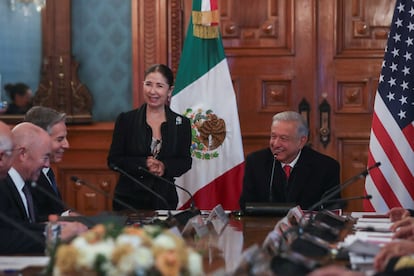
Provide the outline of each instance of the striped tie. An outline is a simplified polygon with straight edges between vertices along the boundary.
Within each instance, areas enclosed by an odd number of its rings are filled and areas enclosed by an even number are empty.
[[[34,223],[35,221],[35,214],[33,200],[32,195],[30,189],[31,182],[26,182],[22,190],[26,198],[28,213],[28,215],[30,222]]]

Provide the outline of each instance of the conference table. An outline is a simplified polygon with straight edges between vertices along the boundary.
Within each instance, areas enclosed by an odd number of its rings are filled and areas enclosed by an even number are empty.
[[[255,245],[261,246],[266,237],[274,228],[280,218],[269,216],[239,216],[229,215],[229,221],[219,234],[209,234],[202,237],[185,237],[187,243],[197,251],[201,253],[203,257],[203,264],[206,275],[227,275],[235,270],[239,265],[245,251]],[[40,267],[30,267],[25,269],[17,274],[6,274],[9,275],[39,275],[42,270]]]

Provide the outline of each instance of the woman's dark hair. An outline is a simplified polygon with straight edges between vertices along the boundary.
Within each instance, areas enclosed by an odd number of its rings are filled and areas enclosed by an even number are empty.
[[[6,84],[4,87],[12,101],[16,101],[15,100],[16,95],[24,96],[30,88],[29,86],[23,83],[17,83],[15,84]]]
[[[170,87],[174,85],[174,76],[172,71],[167,65],[161,64],[155,64],[151,66],[145,71],[144,77],[151,73],[158,72],[162,74],[166,79],[168,84]]]

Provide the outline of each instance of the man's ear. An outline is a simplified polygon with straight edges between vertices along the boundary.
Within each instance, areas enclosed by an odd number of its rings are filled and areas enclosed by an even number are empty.
[[[301,136],[300,141],[300,148],[302,149],[306,144],[308,140],[308,137],[306,136]]]

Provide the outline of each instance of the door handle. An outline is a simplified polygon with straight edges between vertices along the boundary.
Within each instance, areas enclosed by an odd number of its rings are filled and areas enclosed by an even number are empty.
[[[329,144],[330,140],[331,129],[330,128],[330,112],[331,108],[329,104],[325,98],[319,106],[320,122],[319,137],[320,141],[325,148]]]

